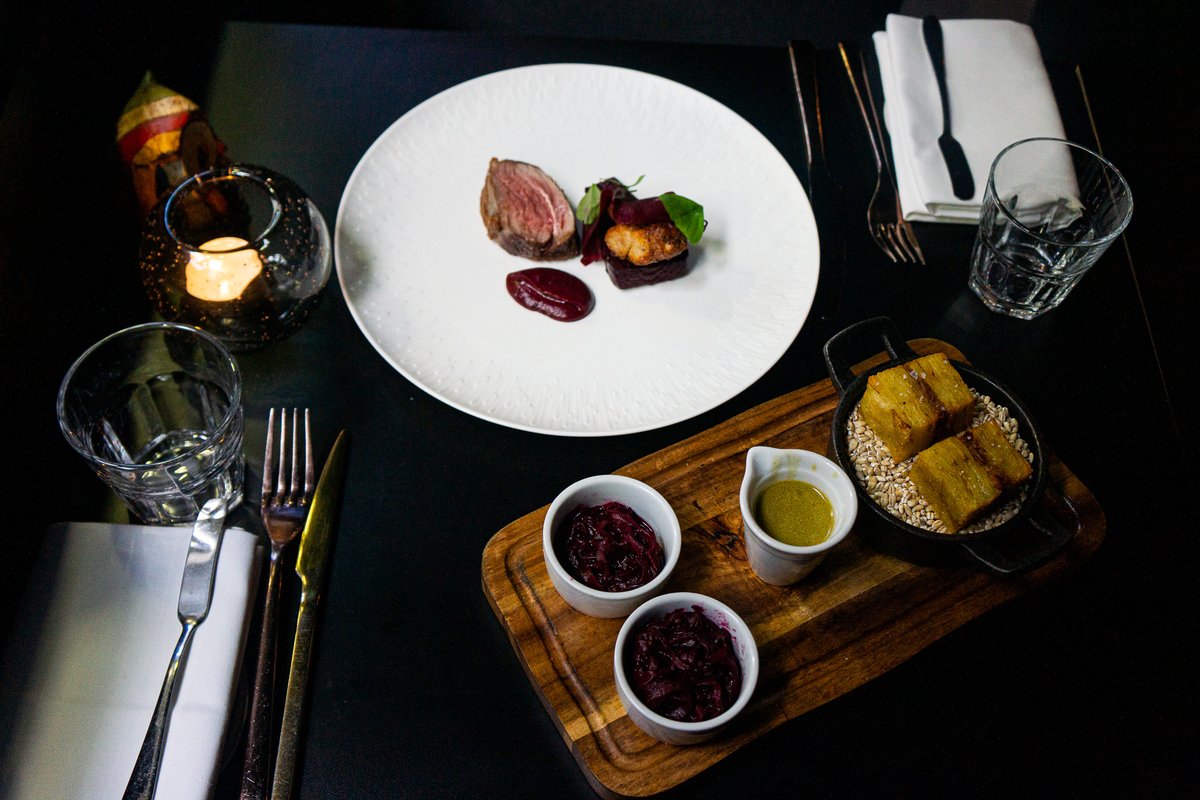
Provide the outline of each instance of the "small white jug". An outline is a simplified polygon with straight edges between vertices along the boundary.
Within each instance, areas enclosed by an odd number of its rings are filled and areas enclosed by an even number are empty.
[[[746,552],[752,570],[765,582],[776,585],[787,585],[797,582],[815,569],[829,551],[845,539],[856,519],[858,503],[854,487],[850,479],[838,465],[825,457],[807,450],[787,450],[755,445],[747,453],[746,468],[740,492],[740,503]],[[759,495],[768,485],[783,480],[800,480],[815,486],[831,503],[834,520],[829,536],[819,544],[808,546],[796,546],[783,543],[765,532],[754,517],[754,508]]]

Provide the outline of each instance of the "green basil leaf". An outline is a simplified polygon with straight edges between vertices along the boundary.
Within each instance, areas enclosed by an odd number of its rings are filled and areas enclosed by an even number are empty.
[[[705,228],[704,212],[701,205],[685,197],[671,193],[665,193],[659,198],[672,221],[684,235],[690,244],[694,244],[700,241]]]
[[[598,184],[593,184],[588,186],[584,195],[579,202],[576,209],[576,218],[586,225],[590,225],[598,218],[600,211],[601,191]]]

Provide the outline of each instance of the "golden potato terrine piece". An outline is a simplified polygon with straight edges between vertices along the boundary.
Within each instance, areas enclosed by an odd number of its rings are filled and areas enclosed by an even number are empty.
[[[978,517],[1000,497],[1002,492],[999,483],[959,437],[952,437],[941,441],[918,454],[913,463],[910,473],[910,479],[949,532],[957,532]]]
[[[912,373],[930,387],[936,400],[947,412],[943,437],[957,433],[966,429],[970,426],[975,410],[975,398],[957,371],[944,353],[933,353],[910,362],[906,365]]]
[[[999,499],[1033,474],[1031,466],[1010,443],[997,423],[990,420],[981,425],[935,444],[917,455],[910,470],[910,479],[949,532],[957,532],[981,516]]]
[[[998,423],[990,420],[969,430],[960,435],[979,461],[987,467],[1000,483],[1002,491],[1008,492],[1029,478],[1033,471],[1031,465],[1011,443]]]
[[[865,421],[884,443],[895,461],[901,462],[941,439],[963,430],[969,425],[974,412],[974,397],[944,354],[935,353],[870,376],[860,404],[860,412]]]

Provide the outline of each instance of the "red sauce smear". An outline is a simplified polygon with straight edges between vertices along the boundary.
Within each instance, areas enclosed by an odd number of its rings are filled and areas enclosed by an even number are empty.
[[[595,507],[579,506],[564,519],[557,532],[560,545],[566,556],[564,560],[571,575],[589,587],[603,591],[626,591],[646,585],[660,573],[665,563],[665,553],[652,527],[628,506],[616,501],[610,501]]]
[[[683,722],[698,722],[719,716],[732,706],[741,691],[742,673],[730,633],[707,617],[698,605],[690,609],[677,609],[643,627],[632,642],[631,671],[634,692],[649,708],[664,717]]]
[[[533,268],[510,273],[506,278],[506,289],[515,301],[526,308],[540,313],[559,321],[572,322],[583,318],[593,310],[595,303],[594,297],[584,282],[575,276],[560,270],[551,268]]]

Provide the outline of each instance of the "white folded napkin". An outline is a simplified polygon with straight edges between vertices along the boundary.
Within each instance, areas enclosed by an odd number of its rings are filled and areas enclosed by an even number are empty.
[[[943,20],[942,24],[952,132],[965,151],[975,183],[975,197],[962,201],[954,195],[946,165],[937,141],[942,132],[943,118],[939,88],[923,35],[921,19],[892,14],[887,16],[886,31],[873,35],[885,95],[884,118],[889,131],[902,209],[907,220],[977,223],[992,161],[1002,148],[1019,140],[1039,136],[1064,138],[1063,125],[1036,39],[1027,25],[1005,20]]]
[[[9,800],[119,798],[123,794],[149,723],[173,649],[182,629],[175,613],[191,529],[90,523],[64,523],[50,528],[17,619],[0,675],[0,796]],[[210,796],[217,776],[223,739],[231,711],[261,559],[256,536],[232,527],[225,532],[220,551],[210,614],[196,631],[177,687],[156,800],[201,800]]]

